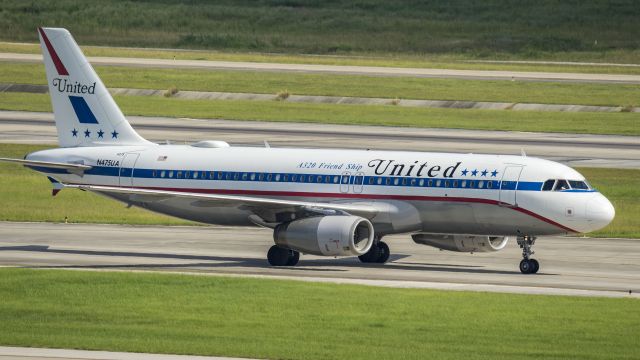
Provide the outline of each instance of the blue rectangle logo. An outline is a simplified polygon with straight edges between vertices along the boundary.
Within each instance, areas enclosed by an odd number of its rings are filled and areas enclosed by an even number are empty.
[[[89,107],[86,101],[83,97],[79,96],[69,96],[72,105],[78,119],[80,123],[85,124],[99,124],[96,118]]]

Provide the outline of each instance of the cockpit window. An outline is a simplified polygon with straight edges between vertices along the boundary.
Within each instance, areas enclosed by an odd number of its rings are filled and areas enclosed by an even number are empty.
[[[555,185],[555,180],[553,179],[551,179],[544,182],[542,189],[544,191],[551,191],[553,188],[554,183]]]
[[[569,183],[572,189],[583,190],[589,190],[589,187],[587,183],[583,181],[581,181],[569,180]]]
[[[554,190],[554,191],[558,191],[569,190],[570,188],[568,182],[565,180],[558,180],[555,185]]]

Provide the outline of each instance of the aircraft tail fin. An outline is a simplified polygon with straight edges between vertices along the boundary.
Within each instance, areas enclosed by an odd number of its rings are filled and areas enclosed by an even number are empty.
[[[92,67],[71,35],[66,29],[58,28],[38,28],[43,57],[58,135],[59,146],[64,147],[112,145],[137,145],[150,143],[135,132]]]

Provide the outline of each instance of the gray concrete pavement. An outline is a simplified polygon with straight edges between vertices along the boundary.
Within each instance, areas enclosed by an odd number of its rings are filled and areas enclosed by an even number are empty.
[[[66,360],[64,359],[73,360],[242,360],[239,358],[217,357],[182,355],[154,354],[142,353],[115,352],[105,351],[92,351],[69,349],[33,348],[29,347],[14,347],[0,346],[0,360],[14,360],[18,359],[23,360]]]
[[[361,66],[268,63],[194,60],[148,59],[113,57],[87,57],[93,65],[109,65],[166,68],[192,68],[216,70],[236,70],[315,73],[348,74],[382,76],[426,77],[437,78],[453,78],[475,80],[503,80],[536,81],[583,82],[631,84],[640,84],[640,75],[604,74],[507,71],[467,70],[383,67]],[[36,54],[0,53],[0,61],[23,62],[42,62],[42,55]]]
[[[272,146],[285,147],[344,148],[472,153],[520,154],[523,149],[528,156],[537,156],[566,163],[571,166],[611,167],[616,168],[640,168],[640,137],[600,135],[520,132],[441,129],[427,129],[392,127],[273,122],[236,121],[209,119],[185,119],[129,116],[131,123],[144,137],[154,141],[170,141],[174,143],[190,143],[200,140],[222,140],[234,145],[244,144],[263,146],[263,141],[267,139]],[[0,143],[35,143],[56,144],[57,137],[52,114],[48,113],[0,111]]]
[[[541,262],[541,271],[536,275],[522,275],[517,268],[522,253],[513,240],[501,252],[469,254],[447,252],[413,243],[408,235],[389,236],[385,238],[392,251],[390,262],[384,265],[364,265],[356,258],[328,258],[304,255],[296,267],[275,268],[268,265],[265,253],[273,243],[271,230],[258,228],[204,227],[168,227],[0,222],[0,266],[9,266],[95,270],[143,270],[183,272],[211,275],[234,275],[281,278],[385,286],[543,294],[628,297],[640,297],[640,240],[549,237],[539,239],[535,246],[536,258]]]

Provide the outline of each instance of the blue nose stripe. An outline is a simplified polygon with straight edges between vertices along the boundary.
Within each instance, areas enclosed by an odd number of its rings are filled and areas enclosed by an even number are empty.
[[[69,96],[72,105],[78,119],[80,123],[85,124],[98,124],[98,122],[84,98],[80,96]]]

